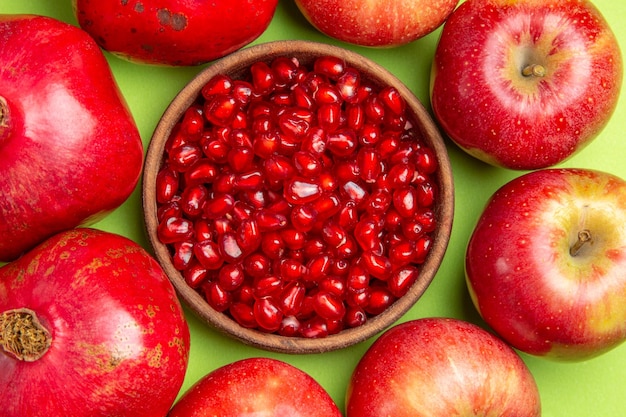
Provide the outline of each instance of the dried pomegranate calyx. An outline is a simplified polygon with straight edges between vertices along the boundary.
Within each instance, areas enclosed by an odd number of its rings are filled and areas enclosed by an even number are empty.
[[[43,356],[50,347],[52,339],[50,333],[41,323],[37,317],[36,313],[29,309],[23,308],[5,311],[0,316],[0,347],[8,354],[20,360],[30,362],[34,362]]]

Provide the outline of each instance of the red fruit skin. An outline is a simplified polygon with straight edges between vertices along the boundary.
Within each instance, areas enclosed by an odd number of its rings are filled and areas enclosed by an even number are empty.
[[[462,3],[450,16],[444,25],[434,58],[431,76],[431,100],[434,113],[443,130],[459,147],[475,157],[492,165],[517,170],[530,170],[551,167],[571,157],[595,139],[615,111],[622,84],[623,64],[620,49],[614,34],[599,10],[588,0],[473,0]],[[543,77],[526,77],[521,74],[526,64],[542,64],[547,72]]]
[[[107,62],[99,47],[86,33],[78,28],[51,18],[31,15],[0,15],[0,172],[0,237],[0,261],[12,260],[55,233],[81,225],[87,225],[121,205],[130,195],[137,184],[143,163],[143,147],[137,127],[113,77]]]
[[[386,48],[395,47],[407,44],[431,33],[441,25],[457,5],[458,0],[404,0],[382,1],[358,0],[295,0],[296,4],[306,19],[318,30],[326,35],[341,41],[362,46],[378,48]]]
[[[435,317],[408,321],[390,328],[377,339],[360,359],[349,382],[346,398],[346,417],[410,417],[421,416],[438,417],[461,416],[513,416],[538,417],[542,414],[538,388],[532,374],[519,356],[505,343],[494,335],[471,323],[456,319]]]
[[[73,0],[74,11],[80,26],[92,36],[102,48],[125,59],[145,64],[179,66],[199,65],[224,56],[245,46],[260,36],[269,27],[279,0],[201,0],[189,1],[167,0],[124,1],[100,0]]]
[[[216,369],[202,378],[184,394],[172,408],[167,417],[198,417],[209,416],[232,417],[265,416],[314,417],[342,417],[341,412],[323,387],[309,375],[300,369],[279,360],[259,357],[240,360]]]
[[[113,416],[156,417],[166,415],[182,385],[188,362],[189,348],[189,330],[173,287],[156,261],[135,243],[122,236],[93,229],[79,228],[55,235],[19,259],[0,268],[0,314],[15,309],[26,308],[32,310],[51,334],[52,342],[47,352],[40,358],[32,362],[20,361],[0,347],[0,407],[3,417],[84,417]]]

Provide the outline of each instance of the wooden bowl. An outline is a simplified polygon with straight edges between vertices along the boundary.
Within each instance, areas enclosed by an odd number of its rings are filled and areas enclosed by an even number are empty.
[[[393,324],[411,308],[425,291],[434,277],[441,263],[449,241],[453,219],[453,180],[446,147],[438,129],[423,106],[410,90],[386,69],[358,54],[338,47],[306,41],[276,41],[247,48],[234,53],[216,62],[199,73],[174,99],[164,113],[155,130],[148,148],[143,177],[143,204],[148,237],[157,258],[182,299],[198,317],[213,327],[249,345],[271,351],[287,353],[318,353],[347,347],[370,338]],[[197,98],[200,91],[207,81],[217,74],[228,74],[233,78],[240,78],[253,63],[259,61],[269,62],[278,56],[296,57],[302,65],[311,64],[315,58],[329,55],[341,58],[379,86],[391,85],[396,87],[407,102],[409,114],[420,127],[425,141],[435,152],[439,167],[436,174],[439,190],[436,212],[438,227],[433,233],[433,245],[425,261],[420,268],[420,276],[408,292],[382,313],[371,318],[362,326],[343,330],[338,333],[321,338],[307,338],[283,336],[244,328],[224,313],[215,311],[197,291],[188,286],[180,272],[174,268],[169,250],[157,237],[157,204],[155,194],[157,173],[161,167],[165,144],[174,126],[181,118],[184,112]]]

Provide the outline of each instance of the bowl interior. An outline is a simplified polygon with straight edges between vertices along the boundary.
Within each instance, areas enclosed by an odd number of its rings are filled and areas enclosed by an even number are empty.
[[[360,55],[345,49],[329,45],[305,41],[277,41],[246,48],[221,59],[199,73],[174,99],[165,111],[154,132],[147,151],[143,181],[143,201],[147,234],[156,256],[182,299],[200,318],[219,330],[249,345],[272,351],[288,353],[316,353],[343,348],[368,339],[391,325],[410,309],[425,291],[437,272],[447,247],[451,231],[453,215],[453,186],[452,175],[446,147],[439,131],[430,116],[414,94],[386,69]],[[404,296],[400,298],[383,313],[371,318],[362,326],[343,330],[339,333],[316,339],[297,337],[288,337],[245,328],[223,313],[213,310],[198,292],[187,285],[181,273],[173,267],[169,250],[157,237],[156,176],[161,166],[165,144],[173,128],[185,111],[197,98],[206,82],[218,74],[228,74],[234,79],[245,77],[251,64],[258,61],[270,62],[278,56],[296,57],[302,65],[308,66],[318,57],[328,55],[339,57],[358,70],[378,87],[394,85],[406,101],[409,115],[421,128],[424,141],[435,151],[439,168],[436,174],[439,190],[435,211],[438,225],[433,234],[433,244],[425,262],[421,265],[419,278]]]

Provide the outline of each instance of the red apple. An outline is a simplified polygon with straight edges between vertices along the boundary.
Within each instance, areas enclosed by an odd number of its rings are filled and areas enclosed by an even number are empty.
[[[519,177],[502,186],[492,197],[478,221],[467,248],[466,265],[467,281],[473,301],[483,318],[501,337],[520,350],[535,355],[566,360],[588,359],[612,348],[626,340],[626,182],[610,174],[592,170],[568,168],[537,170]]]
[[[400,0],[382,1],[360,0],[296,0],[297,6],[308,21],[318,30],[328,36],[352,44],[371,47],[393,47],[403,45],[416,40],[430,33],[439,27],[456,7],[458,0]]]
[[[92,39],[79,28],[48,17],[17,15],[0,15],[0,145],[0,246],[0,261],[11,260],[57,232],[90,222],[118,207],[130,196],[138,182],[143,160],[143,147],[137,127],[116,84],[105,57]]]
[[[122,236],[94,229],[77,228],[54,235],[20,258],[0,268],[0,402],[2,417],[102,417],[121,416],[144,417],[164,417],[171,407],[183,383],[188,362],[190,338],[187,322],[173,287],[158,263],[138,244]]]
[[[194,386],[187,390],[171,410],[167,417],[194,417],[209,416],[232,417],[273,416],[314,417],[341,417],[341,413],[329,395],[317,381],[300,369],[279,360],[268,358],[247,358],[225,365],[211,372],[199,380]]]
[[[587,0],[468,0],[459,6],[445,23],[435,54],[431,82],[432,107],[437,120],[450,138],[471,155],[493,165],[522,170],[550,167],[570,157],[594,139],[608,122],[616,106],[622,82],[622,59],[616,38],[598,9]]]
[[[478,326],[461,320],[444,318],[425,318],[406,322],[390,328],[375,341],[360,360],[350,380],[346,399],[347,417],[404,417],[427,416],[432,417],[469,416],[510,416],[539,417],[541,407],[537,385],[527,366],[513,350],[500,339]]]
[[[103,49],[131,61],[149,64],[177,66],[199,65],[224,56],[250,43],[261,35],[269,27],[279,0],[200,0],[190,1],[168,0],[117,1],[89,0],[72,0],[74,9],[79,25],[93,37]]]

